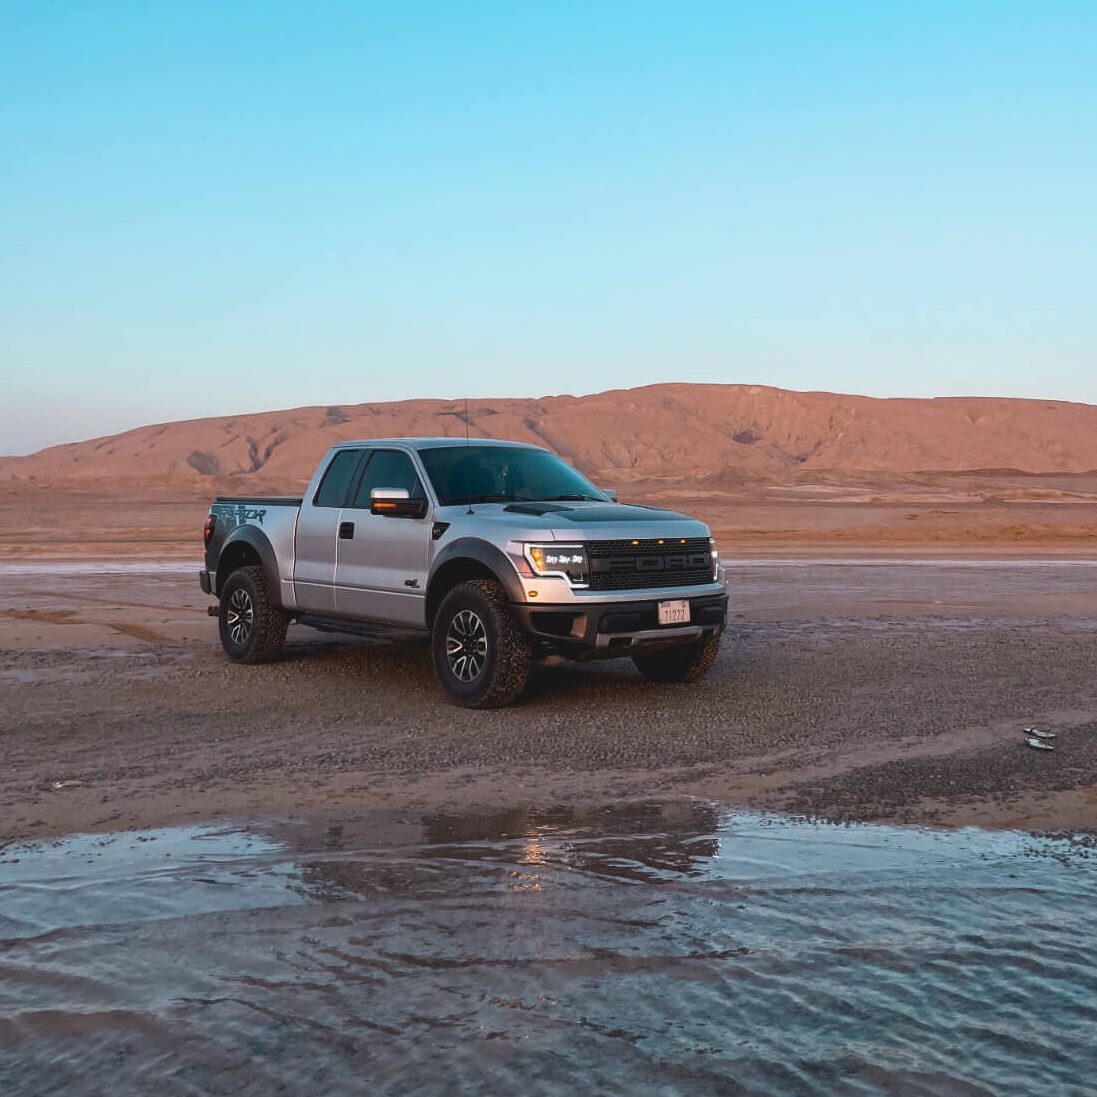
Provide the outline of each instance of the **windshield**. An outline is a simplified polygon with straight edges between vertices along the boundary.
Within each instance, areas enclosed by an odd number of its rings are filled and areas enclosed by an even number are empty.
[[[473,444],[420,450],[420,456],[438,497],[440,505],[527,500],[592,500],[605,502],[609,499],[582,475],[558,457],[544,450],[520,447],[480,446]]]

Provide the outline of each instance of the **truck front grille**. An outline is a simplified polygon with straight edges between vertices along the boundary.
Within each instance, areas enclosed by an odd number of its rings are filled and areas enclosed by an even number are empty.
[[[712,582],[714,572],[709,540],[705,538],[588,541],[586,545],[590,567],[590,590],[648,589],[661,587],[702,585]]]

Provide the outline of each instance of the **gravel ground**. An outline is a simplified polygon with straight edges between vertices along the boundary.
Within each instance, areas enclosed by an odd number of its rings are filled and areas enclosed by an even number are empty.
[[[411,636],[337,640],[294,625],[282,660],[264,667],[238,667],[221,654],[191,568],[132,565],[129,569],[0,567],[0,840],[161,825],[214,818],[393,808],[458,810],[686,797],[848,820],[1097,830],[1097,599],[1091,562],[755,561],[733,568],[733,616],[718,662],[707,678],[692,687],[648,684],[626,661],[543,669],[515,707],[476,713],[448,705],[434,680],[427,643]],[[1027,748],[1020,729],[1031,723],[1057,731],[1053,752]]]

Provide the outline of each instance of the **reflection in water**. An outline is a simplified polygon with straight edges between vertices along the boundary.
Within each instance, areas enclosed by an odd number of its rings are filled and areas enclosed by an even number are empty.
[[[527,855],[518,863],[572,868],[578,871],[645,880],[657,880],[665,874],[694,875],[707,871],[706,861],[718,854],[720,815],[715,805],[702,802],[653,802],[592,809],[563,807],[506,811],[484,816],[433,815],[423,819],[424,837],[430,847],[423,852],[426,857],[446,856],[464,860],[513,860],[514,851],[524,845]],[[499,839],[512,839],[510,845],[500,845]]]
[[[274,821],[245,830],[188,828],[9,847],[0,852],[0,1092],[6,1095],[360,1093],[890,1094],[1084,1094],[1097,1052],[1097,878],[1089,844],[1080,838],[839,826],[733,812],[708,803],[678,803],[595,810],[512,811],[489,816],[363,817],[303,827]]]

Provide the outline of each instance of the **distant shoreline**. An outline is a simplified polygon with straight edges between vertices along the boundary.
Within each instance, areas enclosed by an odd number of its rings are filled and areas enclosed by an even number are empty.
[[[664,490],[635,495],[623,492],[623,499],[686,512],[709,523],[720,549],[728,558],[864,556],[912,556],[1097,557],[1097,476],[1092,496],[1061,501],[1001,498],[986,484],[987,499],[947,498],[940,491],[922,499],[905,484],[895,484],[890,497],[881,486],[873,498],[856,501],[812,498],[768,497],[745,498],[723,493]],[[108,488],[71,490],[43,485],[40,490],[0,491],[0,560],[114,558],[193,559],[197,564],[202,558],[202,530],[212,496],[155,488],[136,489]]]

